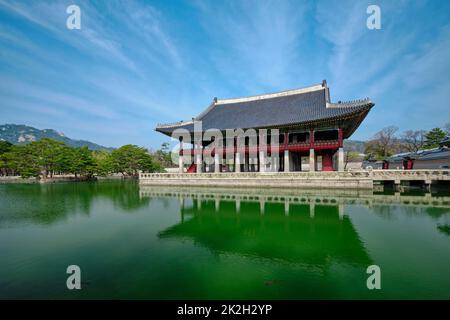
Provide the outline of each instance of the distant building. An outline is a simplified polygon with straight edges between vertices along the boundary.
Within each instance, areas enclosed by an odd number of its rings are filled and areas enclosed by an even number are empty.
[[[223,100],[215,98],[209,107],[198,116],[190,121],[183,121],[172,124],[158,125],[155,130],[171,137],[176,129],[184,129],[190,133],[190,141],[181,141],[181,144],[194,142],[194,123],[201,122],[203,134],[206,130],[217,129],[222,132],[239,129],[254,129],[256,145],[249,145],[249,140],[253,137],[246,137],[244,145],[239,145],[236,139],[222,142],[223,148],[211,149],[212,141],[205,139],[190,148],[180,150],[179,170],[184,173],[184,163],[189,160],[187,172],[221,172],[225,171],[244,172],[266,171],[277,172],[302,171],[302,160],[309,159],[309,171],[314,171],[319,169],[323,171],[344,170],[343,140],[351,136],[375,104],[369,99],[332,103],[325,79],[321,84],[303,88],[268,94]],[[270,143],[266,146],[261,138],[270,142],[271,136],[265,137],[260,133],[269,129],[278,129],[280,134],[277,148],[273,148]],[[205,151],[214,156],[214,164],[206,164],[204,160]],[[319,156],[322,163],[317,164]]]
[[[441,141],[440,146],[442,147],[446,147],[450,148],[450,134],[448,135],[447,135],[445,139]]]
[[[416,152],[405,153],[394,155],[387,159],[389,169],[403,169],[407,170],[414,169],[446,169],[450,168],[450,136],[448,136],[443,140],[441,142],[439,148],[430,149],[426,150],[420,150]]]
[[[384,169],[384,164],[385,162],[381,160],[370,159],[368,160],[364,160],[361,165],[361,168],[364,169],[370,169],[368,168],[375,169]]]

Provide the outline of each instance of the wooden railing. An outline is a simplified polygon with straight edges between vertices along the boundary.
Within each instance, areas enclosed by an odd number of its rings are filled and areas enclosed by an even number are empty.
[[[313,147],[315,150],[334,149],[339,149],[339,140],[325,140],[327,141],[316,140],[312,146],[310,142],[298,142],[285,144],[281,143],[277,146],[256,146],[234,147],[226,147],[217,149],[218,154],[222,155],[227,154],[233,154],[237,153],[246,154],[251,153],[256,154],[261,151],[269,152],[269,153],[278,151],[280,153],[286,150],[293,151],[306,151]],[[215,148],[208,147],[204,149],[183,149],[182,154],[186,155],[209,154],[214,156],[216,152]]]

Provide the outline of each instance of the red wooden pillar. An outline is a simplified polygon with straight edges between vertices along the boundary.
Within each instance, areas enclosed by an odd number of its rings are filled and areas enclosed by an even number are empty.
[[[322,154],[322,171],[333,171],[333,155],[331,150],[325,150]]]
[[[315,171],[316,169],[316,156],[314,148],[314,129],[311,128],[310,131],[310,141],[309,160],[309,165],[310,171]]]
[[[234,138],[233,151],[233,160],[234,168],[234,172],[240,172],[240,167],[239,168],[238,170],[237,168],[237,164],[236,159],[237,159],[236,157],[238,152],[237,145],[237,138]],[[240,166],[240,164],[238,165]]]
[[[405,160],[403,162],[403,169],[408,170],[412,170],[413,168],[413,160],[409,159]]]
[[[343,133],[342,128],[339,128],[339,136],[338,134],[339,138],[339,146],[340,148],[343,147]]]

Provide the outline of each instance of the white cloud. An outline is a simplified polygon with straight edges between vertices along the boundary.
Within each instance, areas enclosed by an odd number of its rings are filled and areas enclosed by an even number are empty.
[[[119,114],[117,113],[107,106],[72,95],[47,88],[21,82],[11,78],[4,77],[0,77],[1,84],[0,89],[2,97],[11,96],[9,95],[18,96],[24,98],[33,99],[40,104],[46,104],[49,106],[55,106],[55,108],[64,108],[73,112],[80,112],[91,116],[109,119],[120,119]],[[6,106],[3,101],[1,105]]]

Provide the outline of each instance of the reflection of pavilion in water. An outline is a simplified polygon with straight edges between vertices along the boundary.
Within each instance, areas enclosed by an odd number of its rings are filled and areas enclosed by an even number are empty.
[[[161,232],[160,238],[188,238],[217,253],[232,253],[277,259],[321,267],[329,266],[332,261],[368,266],[371,260],[350,218],[346,213],[346,207],[354,205],[371,208],[375,214],[380,214],[383,209],[395,206],[407,207],[412,214],[419,209],[419,214],[426,213],[433,217],[438,209],[437,218],[450,212],[450,196],[419,195],[395,193],[390,195],[382,194],[375,194],[371,191],[357,190],[300,190],[227,188],[163,187],[140,186],[140,194],[141,198],[154,197],[179,198],[180,204],[181,222]],[[443,224],[440,228],[448,228],[448,224]]]
[[[397,192],[390,194],[375,194],[370,190],[336,189],[316,189],[310,190],[275,189],[263,188],[259,189],[239,188],[216,188],[194,187],[159,187],[139,185],[140,198],[155,197],[174,197],[182,199],[191,199],[220,201],[224,200],[235,201],[238,209],[241,202],[259,202],[263,211],[264,209],[264,203],[269,202],[280,203],[284,204],[287,213],[291,204],[308,204],[313,207],[316,204],[325,204],[338,205],[338,211],[341,218],[344,212],[344,205],[359,205],[369,207],[380,205],[397,205],[417,207],[429,207],[450,209],[450,196],[446,195],[442,196],[435,196],[430,193],[418,194],[404,194]]]
[[[344,204],[333,200],[317,202],[301,196],[296,201],[284,195],[253,194],[231,193],[218,195],[193,192],[191,188],[190,198],[187,193],[179,197],[180,203],[181,222],[163,231],[158,235],[162,238],[187,238],[217,253],[228,253],[293,262],[321,269],[327,269],[333,263],[343,263],[366,267],[371,264],[371,260],[349,217],[344,215]],[[159,196],[163,196],[165,190],[159,189]]]

